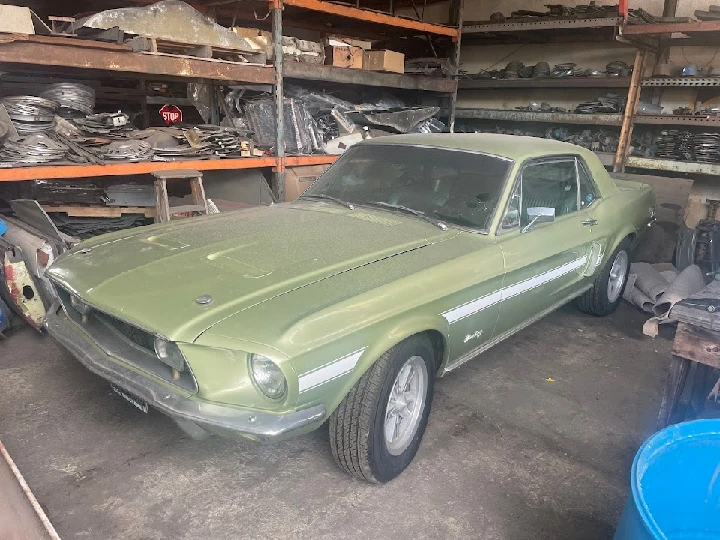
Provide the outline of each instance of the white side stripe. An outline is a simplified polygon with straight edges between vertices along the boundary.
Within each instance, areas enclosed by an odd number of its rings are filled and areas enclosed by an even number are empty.
[[[299,378],[299,392],[301,393],[326,383],[352,371],[355,367],[365,348],[363,348],[303,374]]]
[[[501,301],[502,299],[502,290],[499,290],[492,293],[452,309],[446,312],[442,313],[443,317],[451,324],[455,322],[478,312]]]
[[[524,292],[531,290],[580,268],[584,266],[587,260],[587,256],[584,256],[550,270],[501,289],[492,293],[466,303],[442,313],[442,316],[451,324],[463,319],[500,302],[514,297]]]

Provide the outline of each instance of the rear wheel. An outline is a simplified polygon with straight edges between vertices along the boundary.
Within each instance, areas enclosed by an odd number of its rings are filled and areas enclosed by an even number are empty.
[[[597,316],[605,316],[614,312],[620,302],[628,278],[630,263],[629,252],[631,243],[629,239],[624,239],[610,257],[595,281],[592,288],[576,299],[576,305],[580,311]]]
[[[330,418],[329,425],[330,442],[333,454],[340,467],[355,476],[370,482],[384,483],[398,476],[410,463],[418,450],[429,416],[434,388],[435,363],[433,347],[427,337],[415,336],[402,342],[383,354],[350,391]]]

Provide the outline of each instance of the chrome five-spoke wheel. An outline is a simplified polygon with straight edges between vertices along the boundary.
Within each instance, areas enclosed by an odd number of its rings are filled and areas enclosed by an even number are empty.
[[[423,409],[427,386],[428,373],[425,361],[420,356],[411,356],[401,368],[393,384],[388,401],[385,414],[384,432],[386,447],[389,453],[396,456],[402,454],[413,439],[419,425]]]

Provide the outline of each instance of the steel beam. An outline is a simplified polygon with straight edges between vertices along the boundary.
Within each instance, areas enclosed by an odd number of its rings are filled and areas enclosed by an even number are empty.
[[[295,62],[291,62],[283,66],[284,78],[289,79],[314,80],[366,86],[396,88],[410,90],[420,90],[444,93],[452,93],[456,86],[454,79],[437,77],[408,75],[393,73],[376,72],[325,65],[318,65]]]
[[[459,35],[459,30],[456,28],[423,22],[407,18],[395,16],[373,11],[329,2],[321,0],[282,0],[286,6],[292,6],[322,13],[354,19],[365,24],[378,24],[396,28],[400,28],[428,34],[443,35],[455,38]]]
[[[187,160],[171,162],[160,162],[156,161],[132,163],[119,163],[104,165],[52,165],[28,167],[0,168],[0,182],[11,181],[21,181],[41,179],[71,179],[83,177],[136,175],[169,170],[184,170],[189,168],[202,171],[209,170],[241,169],[271,167],[277,166],[278,160],[274,157],[260,157],[256,158],[219,159],[205,160]]]
[[[472,109],[456,109],[456,118],[484,120],[512,121],[519,122],[536,122],[566,124],[592,125],[613,126],[620,126],[622,122],[622,115],[618,114],[589,114],[567,113],[536,112],[516,110]]]
[[[622,18],[618,17],[600,17],[602,18],[580,19],[556,19],[532,21],[469,25],[463,27],[463,34],[491,33],[514,32],[545,30],[557,30],[579,28],[586,28],[609,27],[617,26],[622,22]]]
[[[276,120],[276,146],[275,153],[278,158],[278,164],[273,172],[273,187],[275,196],[278,202],[284,202],[285,198],[284,188],[285,176],[285,167],[284,158],[285,154],[284,127],[284,83],[282,39],[282,2],[273,3],[271,11],[272,17],[273,59],[276,83],[274,93]]]

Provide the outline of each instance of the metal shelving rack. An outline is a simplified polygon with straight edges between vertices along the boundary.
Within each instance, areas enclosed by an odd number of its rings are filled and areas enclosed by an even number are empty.
[[[284,172],[286,166],[331,164],[337,157],[325,155],[286,156],[284,152],[282,102],[284,79],[310,80],[339,84],[389,88],[434,93],[447,96],[454,112],[457,87],[456,80],[462,21],[462,1],[452,0],[450,10],[454,26],[444,26],[321,0],[269,0],[268,6],[272,19],[272,29],[275,63],[268,66],[217,61],[186,56],[156,55],[133,52],[129,45],[118,44],[56,36],[2,34],[0,41],[0,64],[21,71],[61,72],[65,77],[81,73],[127,78],[192,81],[216,81],[222,83],[258,85],[271,85],[274,90],[277,113],[276,156],[232,159],[190,160],[171,162],[118,163],[103,165],[60,164],[31,167],[0,168],[0,182],[42,179],[66,179],[84,177],[142,174],[163,170],[189,169],[204,170],[259,168],[273,168],[275,193],[283,200]],[[298,64],[283,64],[281,41],[284,17],[289,27],[306,29],[369,39],[423,35],[444,36],[454,43],[451,65],[455,71],[452,77],[446,78],[375,72],[320,65]],[[250,17],[240,17],[242,21],[251,22]]]
[[[634,125],[705,127],[711,129],[720,129],[720,117],[697,115],[646,115],[636,113],[642,88],[720,88],[720,77],[705,77],[643,78],[645,63],[649,52],[657,52],[661,47],[717,45],[720,40],[720,21],[652,24],[632,24],[628,22],[628,1],[620,0],[618,17],[476,24],[468,23],[463,28],[463,39],[466,44],[531,43],[551,43],[593,40],[617,41],[634,46],[637,50],[632,76],[625,78],[585,78],[488,80],[478,79],[464,79],[459,81],[459,89],[591,88],[628,88],[628,102],[624,114],[593,114],[553,113],[480,109],[458,109],[457,118],[520,122],[531,122],[588,125],[617,126],[621,127],[618,151],[612,160],[608,154],[601,156],[604,163],[618,173],[627,167],[652,171],[663,171],[687,174],[720,175],[720,164],[682,162],[656,158],[644,158],[627,155]],[[674,8],[671,0],[666,0],[664,16],[674,16]]]
[[[284,198],[284,174],[286,166],[332,163],[336,156],[284,156],[283,91],[285,79],[319,81],[342,85],[381,87],[434,93],[447,96],[449,103],[449,130],[454,131],[455,109],[457,90],[457,75],[462,26],[463,0],[451,0],[449,9],[452,26],[439,25],[346,5],[337,4],[323,0],[270,0],[276,83],[275,87],[276,125],[276,143],[279,165],[274,171],[274,184],[279,200]],[[325,31],[361,39],[409,37],[414,35],[441,36],[452,39],[454,45],[451,60],[452,73],[450,78],[375,72],[322,65],[283,63],[281,40],[284,25],[302,28],[314,29],[323,24],[328,25]]]
[[[634,125],[651,125],[720,128],[720,117],[700,115],[644,115],[637,112],[642,88],[720,88],[720,77],[655,77],[643,78],[645,60],[648,51],[653,48],[661,54],[663,49],[676,46],[703,46],[709,43],[716,44],[720,41],[720,21],[701,21],[697,22],[645,24],[633,26],[627,24],[619,29],[620,36],[655,38],[654,47],[639,49],[636,56],[636,71],[633,75],[624,116],[618,151],[615,157],[613,171],[623,172],[626,167],[641,169],[701,175],[720,175],[720,164],[685,162],[656,158],[644,158],[628,155],[628,149]],[[666,0],[666,14],[669,8],[672,15],[677,4]],[[671,37],[671,34],[681,34],[685,37]]]

